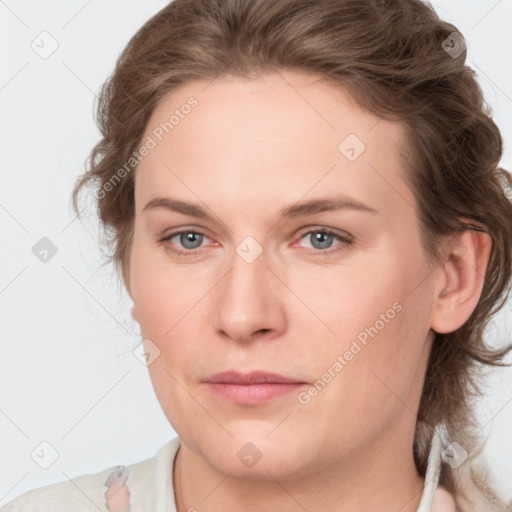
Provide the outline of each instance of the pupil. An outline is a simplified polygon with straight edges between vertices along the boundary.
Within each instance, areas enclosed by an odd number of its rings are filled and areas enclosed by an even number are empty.
[[[183,234],[181,235],[181,239],[180,241],[185,248],[190,249],[194,249],[200,246],[200,239],[201,235],[197,233],[193,233],[189,232],[190,233]],[[199,239],[199,244],[197,244],[197,239]],[[187,245],[191,242],[192,246]],[[194,246],[194,241],[197,245]],[[193,239],[197,237],[196,241]]]
[[[330,244],[332,237],[333,236],[326,233],[318,233],[313,237],[314,243],[313,241],[313,246],[318,249],[327,248]],[[323,240],[322,242],[322,238],[324,238]],[[314,244],[318,244],[318,246],[316,245]]]

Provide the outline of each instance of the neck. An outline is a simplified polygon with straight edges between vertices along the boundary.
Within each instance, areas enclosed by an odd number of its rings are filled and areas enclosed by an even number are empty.
[[[265,510],[288,510],[292,511],[319,510],[326,512],[348,512],[359,511],[386,512],[397,510],[404,512],[416,512],[423,491],[424,479],[418,475],[411,450],[402,449],[397,451],[396,447],[405,445],[402,438],[399,444],[387,443],[372,446],[359,457],[346,457],[351,460],[338,461],[335,466],[325,466],[299,478],[275,479],[268,472],[268,478],[260,480],[248,480],[219,472],[206,461],[182,443],[176,457],[173,475],[177,512],[219,512],[227,510],[244,510],[249,512]]]

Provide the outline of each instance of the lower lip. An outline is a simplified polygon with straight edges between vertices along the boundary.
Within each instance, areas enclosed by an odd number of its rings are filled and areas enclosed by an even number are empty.
[[[224,383],[207,383],[208,388],[215,393],[234,403],[241,404],[261,404],[281,396],[287,395],[293,392],[297,392],[305,384],[301,383],[266,383],[245,385]]]

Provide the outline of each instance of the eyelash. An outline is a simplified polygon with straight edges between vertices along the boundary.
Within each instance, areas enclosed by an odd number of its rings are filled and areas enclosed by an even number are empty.
[[[314,255],[323,256],[338,252],[353,244],[353,238],[349,235],[343,236],[332,230],[320,228],[302,232],[299,236],[299,240],[310,234],[319,233],[327,235],[331,235],[338,239],[341,243],[334,247],[323,250],[317,249],[312,249],[308,250],[309,253]],[[193,250],[183,250],[177,249],[165,243],[171,239],[178,235],[184,234],[184,233],[201,235],[207,238],[211,238],[207,234],[199,230],[185,229],[171,233],[158,241],[161,244],[166,245],[166,249],[182,257],[198,255],[202,252],[200,248]]]

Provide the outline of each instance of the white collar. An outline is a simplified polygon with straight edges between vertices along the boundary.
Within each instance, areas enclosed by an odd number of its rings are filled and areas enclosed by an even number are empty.
[[[434,435],[432,440],[431,447],[429,454],[427,466],[424,483],[424,488],[417,512],[431,512],[434,498],[438,485],[441,468],[441,454],[442,444],[440,436],[434,430]]]

